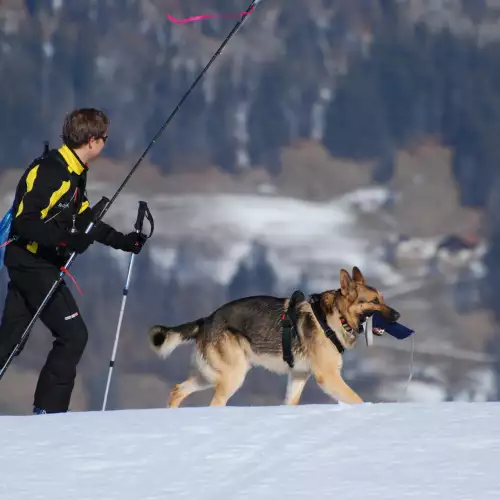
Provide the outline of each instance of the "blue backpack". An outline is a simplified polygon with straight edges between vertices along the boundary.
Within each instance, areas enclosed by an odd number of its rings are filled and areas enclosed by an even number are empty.
[[[10,232],[13,218],[13,206],[5,214],[0,222],[0,270],[2,269],[4,262],[4,257],[7,244],[9,237]]]
[[[9,243],[9,237],[11,229],[13,218],[13,205],[5,214],[0,222],[0,272],[4,265],[4,259],[6,247]],[[44,140],[44,149],[43,153],[41,157],[36,159],[28,168],[31,168],[36,162],[40,160],[49,153],[49,142]]]

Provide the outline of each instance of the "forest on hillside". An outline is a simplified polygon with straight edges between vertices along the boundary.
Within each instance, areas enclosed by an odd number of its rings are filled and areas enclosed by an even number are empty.
[[[265,167],[273,176],[281,172],[281,149],[302,138],[319,142],[335,157],[373,160],[372,181],[384,184],[392,179],[396,151],[429,139],[450,147],[453,152],[453,169],[463,205],[485,210],[489,244],[483,302],[500,317],[500,304],[495,300],[500,290],[500,41],[480,45],[475,35],[459,36],[452,30],[432,30],[427,23],[409,21],[400,1],[392,0],[316,0],[293,0],[295,8],[287,8],[291,1],[266,2],[247,22],[149,154],[151,159],[165,175],[178,169],[199,170],[212,165],[235,175],[248,169]],[[24,15],[15,21],[3,16],[0,23],[0,131],[0,170],[23,166],[41,152],[44,138],[57,144],[63,115],[74,106],[102,106],[111,115],[112,129],[104,154],[117,159],[136,159],[235,23],[227,19],[182,26],[170,24],[165,18],[170,8],[179,17],[206,12],[236,12],[247,7],[248,1],[211,0],[186,3],[131,0],[80,0],[76,2],[41,0],[22,2]],[[162,310],[148,313],[167,317],[173,322],[185,320],[191,313],[189,299],[203,312],[230,298],[273,290],[275,277],[263,251],[257,248],[258,259],[251,269],[242,264],[227,289],[182,286],[174,274],[165,285],[156,275],[149,258],[138,275],[147,281],[151,296],[161,297]],[[81,299],[83,307],[90,311],[89,323],[99,331],[113,330],[115,317],[109,317],[110,303],[105,301],[112,278],[93,277],[90,268],[83,284],[93,295]],[[129,352],[133,352],[132,369],[147,371],[145,353],[131,348],[140,320],[141,302],[131,308],[138,318],[127,333]],[[87,368],[89,387],[98,379],[91,359]],[[478,19],[481,1],[463,1]],[[102,338],[94,337],[91,348],[100,353]]]
[[[384,1],[358,2],[296,0],[296,9],[289,9],[286,2],[266,3],[254,13],[182,109],[149,156],[166,174],[177,168],[198,170],[212,164],[230,173],[263,166],[274,175],[281,171],[281,149],[302,137],[319,141],[333,156],[374,160],[373,181],[384,183],[391,179],[396,150],[430,138],[453,149],[453,169],[463,205],[486,209],[492,248],[489,257],[493,299],[496,294],[497,250],[500,228],[499,165],[500,149],[500,41],[480,45],[475,36],[460,36],[449,30],[431,30],[427,24],[411,22],[404,8],[409,2]],[[164,20],[169,10],[180,16],[201,12],[230,12],[247,7],[246,2],[213,1],[208,5],[193,2],[182,6],[177,2],[107,1],[52,2],[48,1],[25,2],[26,15],[14,30],[6,21],[0,31],[1,58],[0,113],[0,169],[23,165],[40,152],[43,139],[59,140],[61,119],[72,106],[94,105],[104,107],[112,117],[112,133],[104,153],[113,159],[139,155],[235,22],[229,18],[181,26]],[[463,2],[463,7],[478,23],[487,11],[476,2]]]
[[[395,150],[430,136],[454,149],[454,170],[464,205],[486,206],[489,202],[500,152],[500,42],[479,46],[473,37],[459,37],[448,31],[432,31],[424,24],[410,23],[396,0],[378,1],[369,6],[346,8],[343,2],[323,2],[322,9],[311,7],[320,3],[297,0],[297,9],[263,7],[252,16],[199,87],[183,105],[183,109],[149,155],[166,174],[177,167],[199,169],[212,164],[232,173],[262,165],[272,173],[280,172],[280,150],[299,138],[317,139],[335,156],[377,159],[372,178],[380,183],[390,179]],[[89,0],[74,2],[26,2],[28,15],[15,30],[1,29],[0,126],[3,132],[0,144],[0,169],[24,164],[40,151],[43,139],[59,140],[61,119],[72,106],[96,105],[108,110],[112,120],[112,132],[105,154],[116,158],[139,155],[232,26],[235,20],[225,19],[184,26],[171,24],[138,0],[99,3]],[[211,12],[234,12],[235,2],[213,1]],[[181,11],[188,14],[197,9],[191,5]],[[257,30],[266,50],[255,40]],[[169,8],[177,3],[168,1],[162,9]]]

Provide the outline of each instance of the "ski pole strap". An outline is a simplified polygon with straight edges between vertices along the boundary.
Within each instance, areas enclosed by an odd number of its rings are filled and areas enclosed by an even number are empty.
[[[154,220],[152,215],[148,207],[147,206],[146,213],[146,218],[147,218],[150,225],[150,233],[148,237],[150,239],[154,232]]]
[[[139,206],[137,218],[136,222],[134,226],[137,232],[142,233],[144,222],[144,220],[146,217],[150,225],[150,233],[147,237],[148,239],[153,235],[154,229],[154,220],[148,206],[146,202],[142,201],[139,201]]]

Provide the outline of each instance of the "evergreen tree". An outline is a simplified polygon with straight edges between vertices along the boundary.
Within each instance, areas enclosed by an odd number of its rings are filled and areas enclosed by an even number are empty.
[[[252,246],[248,256],[242,260],[236,272],[228,286],[227,294],[229,300],[261,294],[273,294],[276,289],[277,281],[277,277],[273,267],[269,261],[267,248],[256,241]]]
[[[328,109],[326,119],[327,119],[324,143],[332,155],[357,159],[363,159],[376,157],[384,151],[390,140],[386,116],[378,91],[378,79],[375,69],[368,63],[354,66],[340,84],[337,94]]]

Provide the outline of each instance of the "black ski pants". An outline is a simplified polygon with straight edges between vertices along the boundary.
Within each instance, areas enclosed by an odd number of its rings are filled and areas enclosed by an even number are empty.
[[[50,413],[66,412],[68,410],[76,376],[76,370],[88,340],[88,332],[73,296],[64,280],[59,285],[41,314],[40,319],[51,332],[54,338],[53,346],[40,373],[34,396],[34,406]],[[39,268],[29,267],[8,268],[10,278],[0,330],[0,363],[3,365],[18,342],[33,316],[59,275],[57,267],[48,266]]]

